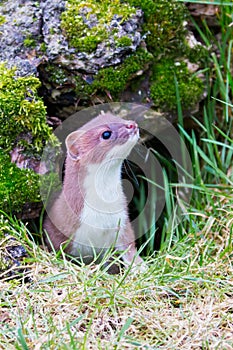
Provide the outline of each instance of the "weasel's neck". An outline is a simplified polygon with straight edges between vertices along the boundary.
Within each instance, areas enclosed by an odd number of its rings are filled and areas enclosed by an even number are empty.
[[[115,159],[109,161],[103,162],[100,164],[91,164],[87,166],[87,172],[84,181],[84,188],[86,195],[85,199],[90,206],[99,210],[106,210],[107,207],[111,210],[118,210],[122,209],[122,205],[124,201],[124,197],[121,182],[121,175],[122,159]]]
[[[85,204],[98,211],[109,209],[110,211],[114,210],[115,211],[122,210],[122,206],[124,205],[124,196],[121,183],[121,177],[122,159],[116,159],[100,163],[101,164],[88,164],[84,167],[73,161],[67,158],[66,165],[66,170],[63,187],[63,193],[71,208],[75,210],[82,207]]]

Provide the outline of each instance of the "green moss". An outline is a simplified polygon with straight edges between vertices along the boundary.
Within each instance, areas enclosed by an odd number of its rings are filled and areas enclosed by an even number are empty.
[[[49,33],[52,35],[56,33],[55,29],[54,28],[50,28]]]
[[[198,102],[203,91],[203,82],[193,74],[188,71],[186,63],[181,62],[186,59],[191,62],[199,64],[205,60],[208,54],[207,50],[199,44],[192,48],[188,46],[187,37],[187,31],[184,26],[184,21],[186,21],[189,15],[185,5],[180,2],[173,0],[153,1],[155,0],[126,0],[132,6],[139,7],[143,10],[144,14],[143,34],[145,34],[147,47],[154,57],[152,72],[150,80],[150,94],[156,106],[165,109],[175,110],[177,105],[176,90],[174,76],[178,79],[179,90],[182,106],[186,109]]]
[[[147,68],[151,62],[153,58],[151,54],[143,49],[138,49],[135,53],[125,59],[123,63],[117,66],[109,67],[102,69],[94,76],[87,77],[87,80],[85,81],[79,76],[75,76],[76,86],[76,93],[80,99],[85,100],[90,100],[92,94],[106,94],[106,92],[110,93],[112,98],[117,99],[119,95],[126,87],[130,80],[136,76],[138,72]]]
[[[175,0],[165,0],[161,1],[147,0],[127,0],[128,3],[133,6],[139,7],[143,10],[145,18],[145,22],[143,26],[143,31],[146,35],[146,40],[147,46],[149,51],[156,55],[163,53],[167,51],[175,51],[176,55],[178,50],[182,50],[182,47],[186,31],[182,23],[186,20],[188,14],[185,5]]]
[[[1,15],[0,16],[0,26],[4,24],[6,21],[5,17]]]
[[[63,85],[67,80],[67,71],[63,68],[56,65],[50,64],[46,66],[45,70],[46,72],[49,76],[49,80],[53,83],[57,84],[58,85]]]
[[[46,122],[46,109],[42,100],[38,96],[37,90],[40,86],[40,81],[34,77],[21,77],[15,78],[15,69],[7,69],[4,64],[0,64],[0,121],[1,125],[0,140],[0,146],[7,151],[10,151],[16,144],[21,135],[28,136],[23,140],[25,150],[31,151],[33,153],[40,153],[43,149],[46,140],[55,140],[51,129]]]
[[[95,77],[94,81],[91,86],[92,90],[100,92],[104,92],[108,91],[113,97],[117,97],[125,88],[127,84],[135,75],[139,71],[145,68],[151,61],[153,57],[150,53],[140,48],[138,51],[127,58],[125,60],[120,66],[110,67],[100,70]]]
[[[195,63],[199,62],[202,63],[206,61],[208,59],[209,53],[206,47],[199,44],[191,48],[187,45],[186,48],[186,55],[189,60],[191,63]]]
[[[40,51],[44,53],[46,53],[47,47],[47,46],[44,42],[40,44]]]
[[[101,0],[103,1],[91,0],[85,1],[67,0],[66,5],[67,9],[62,13],[61,20],[61,25],[64,30],[71,45],[81,51],[91,52],[96,49],[97,45],[101,42],[108,39],[109,34],[106,28],[106,24],[109,25],[114,16],[120,17],[122,22],[129,18],[132,14],[136,12],[135,8],[123,3],[119,0]],[[86,18],[94,17],[96,20],[96,25],[91,28],[85,23],[85,19],[81,15],[85,13]],[[115,31],[118,31],[117,27]]]
[[[150,93],[152,99],[155,105],[163,109],[175,110],[177,106],[177,102],[175,80],[175,76],[178,82],[179,93],[182,107],[185,109],[195,105],[199,100],[204,88],[202,80],[190,73],[185,62],[175,62],[171,59],[163,59],[158,63],[154,64],[152,71]]]
[[[15,146],[19,146],[23,148],[23,152],[28,154],[28,156],[34,156],[38,157],[42,154],[44,146],[48,140],[57,148],[58,142],[51,129],[46,122],[46,109],[43,102],[38,96],[37,91],[40,85],[39,79],[32,77],[15,77],[15,70],[6,68],[4,64],[0,64],[0,122],[1,126],[0,137],[0,205],[2,209],[8,212],[21,210],[24,204],[30,202],[36,202],[40,200],[39,191],[39,175],[30,170],[19,169],[16,165],[11,163],[9,153]]]
[[[28,48],[35,48],[36,44],[36,43],[35,39],[30,36],[24,39],[24,46]]]
[[[123,36],[119,38],[116,38],[115,40],[117,48],[118,47],[126,47],[131,45],[132,44],[132,40],[128,37],[127,36]]]
[[[24,170],[18,169],[16,165],[11,163],[10,156],[6,155],[4,151],[0,149],[0,197],[1,209],[7,212],[16,211],[21,211],[24,204],[29,202],[36,202],[40,201],[39,190],[39,175],[30,170]]]
[[[92,84],[93,83],[90,83],[90,84],[85,81],[84,80],[81,76],[77,75],[76,74],[75,81],[76,86],[75,91],[79,99],[82,100],[90,101],[91,96],[94,91]],[[91,77],[90,80],[92,82],[93,79]]]

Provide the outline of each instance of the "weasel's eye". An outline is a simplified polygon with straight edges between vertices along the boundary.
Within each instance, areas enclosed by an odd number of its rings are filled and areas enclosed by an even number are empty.
[[[111,136],[112,132],[110,131],[104,131],[102,134],[102,138],[105,140],[109,139]]]

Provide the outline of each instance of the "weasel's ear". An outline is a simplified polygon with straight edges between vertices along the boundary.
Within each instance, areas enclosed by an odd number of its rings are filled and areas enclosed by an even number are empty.
[[[81,133],[79,131],[75,131],[68,135],[65,141],[66,146],[68,155],[72,160],[77,161],[80,159],[80,153],[78,147],[78,142],[77,142],[79,138]]]

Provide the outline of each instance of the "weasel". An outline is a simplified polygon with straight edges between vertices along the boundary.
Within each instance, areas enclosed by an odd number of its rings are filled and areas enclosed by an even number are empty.
[[[134,121],[124,120],[110,113],[105,113],[96,117],[77,130],[68,135],[65,142],[67,151],[64,180],[62,191],[48,211],[43,226],[48,235],[47,244],[51,242],[55,250],[59,250],[60,246],[64,245],[66,253],[72,256],[81,257],[85,263],[91,262],[96,255],[101,255],[109,247],[113,245],[117,251],[126,251],[122,257],[125,265],[136,265],[143,270],[145,265],[142,259],[138,254],[135,245],[135,236],[129,218],[126,199],[122,186],[121,177],[121,169],[123,160],[127,157],[139,139],[139,127]]]

